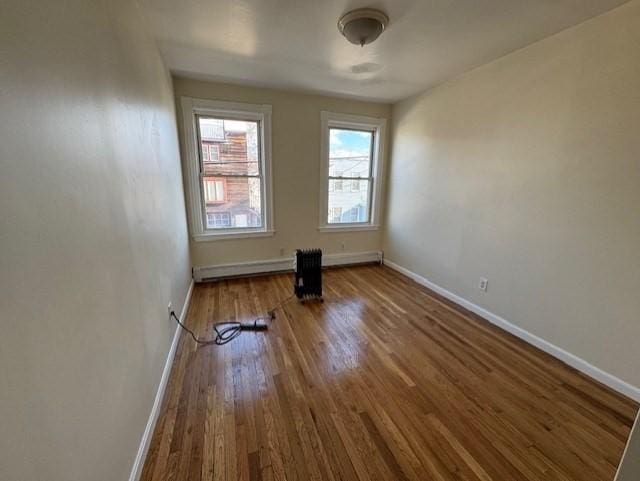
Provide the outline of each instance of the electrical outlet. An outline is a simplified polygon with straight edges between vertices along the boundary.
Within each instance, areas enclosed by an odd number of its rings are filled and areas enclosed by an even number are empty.
[[[346,244],[345,241],[342,241],[341,243],[341,247],[342,251],[345,251]]]
[[[478,285],[479,289],[486,292],[488,288],[488,279],[481,277]]]
[[[171,301],[170,303],[169,301],[167,308],[168,314],[170,318],[171,316],[171,314],[173,310],[172,305]]]
[[[281,247],[280,250],[280,256],[283,257],[285,252],[285,251],[284,247]]]

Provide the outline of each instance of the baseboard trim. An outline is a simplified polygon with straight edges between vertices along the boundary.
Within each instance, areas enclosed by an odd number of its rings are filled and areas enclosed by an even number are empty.
[[[292,270],[293,262],[291,257],[284,259],[275,259],[259,261],[244,262],[198,267],[194,268],[194,278],[196,282],[207,280],[229,277],[235,277],[247,275],[278,272]],[[331,266],[348,265],[368,263],[380,263],[382,260],[382,251],[366,251],[364,252],[333,254],[323,254],[322,265],[327,267]]]
[[[168,382],[176,351],[181,332],[177,324],[171,344],[165,363],[165,364],[152,409],[149,416],[129,478],[129,481],[138,481],[141,476],[144,463],[150,444],[157,420],[159,416],[163,398]],[[179,317],[182,323],[186,317],[190,303],[194,286],[194,282],[192,279]]]
[[[640,403],[640,388],[632,385],[597,367],[559,347],[517,326],[503,318],[443,288],[420,275],[385,258],[383,264],[410,278],[416,282],[428,288],[485,319],[491,323],[536,347],[616,391]]]

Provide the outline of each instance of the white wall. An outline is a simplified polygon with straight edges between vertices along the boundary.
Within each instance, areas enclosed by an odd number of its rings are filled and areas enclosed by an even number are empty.
[[[170,300],[179,312],[190,282],[188,245],[171,80],[132,0],[102,2],[79,0],[36,2],[5,0],[0,8],[0,479],[10,481],[127,480],[155,395],[175,327],[165,309]]]
[[[191,242],[192,264],[198,267],[237,262],[276,259],[281,258],[280,249],[284,249],[284,256],[290,259],[295,248],[321,247],[325,253],[342,253],[342,242],[346,244],[344,252],[360,252],[380,250],[382,242],[382,229],[376,231],[323,233],[319,232],[320,172],[320,116],[322,110],[375,117],[390,118],[391,105],[357,101],[303,93],[194,80],[177,77],[174,81],[176,99],[180,110],[180,97],[185,96],[197,98],[272,105],[272,157],[275,236],[203,242]],[[178,127],[182,132],[183,126],[181,121]]]
[[[637,343],[640,335],[640,4],[638,0],[498,60],[414,98],[399,103],[393,107],[392,150],[384,247],[385,257],[635,386],[640,386]],[[487,294],[476,288],[481,275],[490,279]]]

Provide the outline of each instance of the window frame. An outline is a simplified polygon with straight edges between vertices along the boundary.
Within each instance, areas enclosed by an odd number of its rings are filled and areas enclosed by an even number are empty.
[[[251,104],[182,97],[181,103],[185,136],[187,183],[187,194],[189,205],[188,214],[191,234],[195,241],[211,241],[223,239],[270,236],[274,235],[272,170],[271,163],[271,106],[264,104]],[[262,211],[262,227],[225,228],[206,228],[206,204],[202,187],[203,167],[200,157],[200,139],[197,122],[198,116],[208,116],[228,119],[254,121],[259,122],[259,169],[261,181]]]
[[[382,211],[382,197],[384,162],[384,150],[386,135],[386,119],[337,113],[322,110],[321,115],[320,183],[320,194],[319,231],[328,232],[379,230]],[[369,200],[369,213],[367,222],[339,223],[328,223],[329,177],[329,170],[330,166],[329,155],[330,128],[339,129],[365,131],[373,132],[373,144],[370,170],[371,174]]]

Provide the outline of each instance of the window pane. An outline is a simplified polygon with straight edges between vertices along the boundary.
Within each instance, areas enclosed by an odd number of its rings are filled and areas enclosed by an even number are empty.
[[[203,189],[205,198],[206,224],[207,229],[234,228],[246,227],[251,228],[262,227],[261,182],[259,178],[236,177],[204,177],[203,182]]]
[[[345,223],[368,222],[369,204],[369,180],[329,180],[328,213],[328,223],[332,224],[337,223]],[[341,190],[336,189],[338,181],[341,183]]]
[[[259,126],[258,121],[231,120],[198,117],[203,154],[203,165],[204,173],[208,175],[259,175],[259,150],[258,146],[259,132]]]
[[[330,128],[329,153],[329,177],[370,177],[371,156],[373,143],[373,132],[343,129]]]

